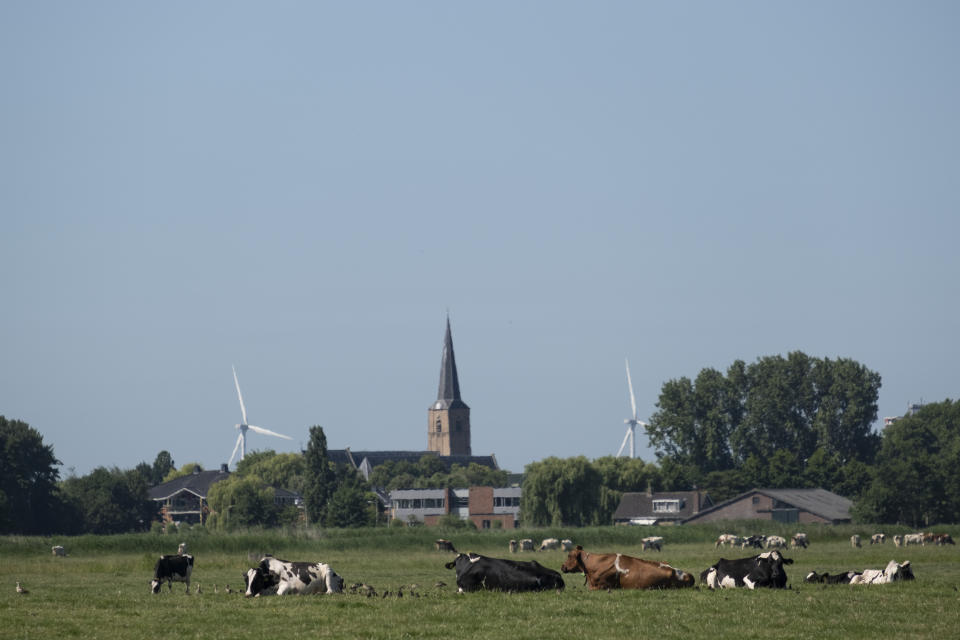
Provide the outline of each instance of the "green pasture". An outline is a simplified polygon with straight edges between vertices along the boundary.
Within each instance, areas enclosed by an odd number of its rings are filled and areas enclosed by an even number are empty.
[[[219,535],[191,532],[176,536],[136,535],[64,538],[0,537],[0,611],[4,638],[253,638],[278,637],[397,638],[658,638],[874,638],[878,637],[943,638],[960,636],[960,549],[951,546],[895,548],[892,543],[852,549],[848,536],[855,531],[866,538],[875,528],[839,527],[802,527],[812,539],[810,549],[785,552],[796,563],[787,567],[790,589],[784,591],[710,590],[587,592],[581,575],[565,574],[566,591],[528,594],[480,593],[457,595],[454,572],[442,566],[454,556],[432,550],[435,537],[449,537],[459,549],[507,558],[509,538],[568,537],[591,551],[624,553],[663,561],[697,574],[720,557],[744,557],[750,552],[713,547],[717,532],[787,534],[797,526],[737,522],[723,526],[661,528],[621,527],[456,533],[422,529],[303,532],[257,532]],[[333,596],[245,598],[224,593],[226,583],[236,590],[242,585],[242,572],[264,551],[289,560],[323,560],[343,576],[347,586],[358,581],[372,585],[378,593],[404,591],[404,596],[368,597],[346,593]],[[806,572],[882,568],[891,559],[912,561],[917,581],[866,587],[807,585],[801,581]],[[196,559],[190,596],[180,584],[156,597],[148,591],[156,555],[173,552],[183,539]],[[559,551],[516,555],[558,569],[565,555]],[[667,539],[662,552],[640,552],[640,537],[661,534]],[[49,551],[54,543],[66,546],[68,558],[54,558]],[[18,579],[31,593],[19,596],[13,587]],[[934,527],[958,537],[958,527]],[[907,531],[886,527],[887,535]]]

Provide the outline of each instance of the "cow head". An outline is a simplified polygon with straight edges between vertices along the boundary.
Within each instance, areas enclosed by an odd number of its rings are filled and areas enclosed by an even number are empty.
[[[582,557],[583,549],[581,545],[577,545],[573,550],[569,551],[567,558],[561,567],[561,571],[564,573],[585,573]]]
[[[324,572],[324,578],[327,589],[327,593],[343,593],[343,578],[336,573],[329,565],[321,564],[321,566]]]
[[[277,578],[259,566],[254,568],[249,569],[243,576],[245,584],[245,597],[255,597],[278,585]]]
[[[911,580],[915,579],[909,560],[901,564],[896,563],[892,559],[884,570],[884,575],[887,582],[891,582],[903,580]]]
[[[151,591],[154,595],[160,593],[161,586],[162,584],[160,580],[155,579],[150,582],[151,587]]]
[[[793,560],[782,556],[779,551],[775,550],[758,555],[756,560],[758,568],[763,566],[763,570],[768,573],[769,577],[770,583],[778,587],[782,587],[786,585],[787,579],[786,573],[783,569],[783,564],[793,564]]]

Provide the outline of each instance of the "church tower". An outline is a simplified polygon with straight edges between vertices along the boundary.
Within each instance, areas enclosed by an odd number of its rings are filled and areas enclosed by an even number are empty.
[[[439,387],[437,399],[428,409],[428,450],[438,452],[440,456],[461,455],[471,455],[470,422],[470,409],[461,399],[450,326],[448,316],[441,365]]]

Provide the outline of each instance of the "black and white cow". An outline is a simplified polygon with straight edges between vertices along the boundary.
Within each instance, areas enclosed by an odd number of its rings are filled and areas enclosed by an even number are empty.
[[[742,537],[739,539],[741,548],[753,547],[763,549],[766,538],[764,535],[752,535],[750,536]]]
[[[322,594],[341,593],[343,589],[343,579],[326,563],[290,562],[269,556],[262,558],[258,566],[248,570],[244,576],[246,587],[245,594],[247,598],[270,594],[282,595],[289,594]]]
[[[154,570],[154,577],[151,583],[152,593],[156,594],[160,592],[164,580],[168,585],[168,590],[172,591],[172,582],[186,582],[186,593],[189,593],[189,587],[194,561],[193,556],[186,554],[182,555],[163,555],[157,560]]]
[[[566,587],[562,577],[557,571],[544,567],[535,561],[525,562],[493,558],[471,553],[467,554],[460,553],[454,561],[445,564],[446,569],[455,569],[459,593],[476,591],[482,589],[508,592],[539,591],[551,589],[562,590]]]
[[[915,579],[909,560],[901,564],[891,559],[885,569],[867,569],[859,573],[850,580],[850,585],[865,584],[886,584],[898,581],[909,580]]]
[[[732,560],[721,559],[715,564],[701,573],[701,582],[712,589],[725,588],[746,587],[752,590],[759,587],[780,588],[785,588],[787,581],[787,576],[783,568],[783,564],[792,564],[794,560],[783,557],[779,551],[774,550],[750,557]]]
[[[849,584],[857,576],[861,575],[861,572],[851,571],[844,573],[832,575],[828,573],[819,574],[815,572],[811,572],[804,578],[805,582],[810,583],[833,584]]]

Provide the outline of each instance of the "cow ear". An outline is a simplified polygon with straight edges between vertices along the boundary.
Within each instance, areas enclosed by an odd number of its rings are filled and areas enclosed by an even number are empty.
[[[576,548],[577,551],[583,551],[583,547],[581,545],[577,545]]]
[[[446,569],[453,569],[455,565],[455,562],[449,562],[444,565]]]

